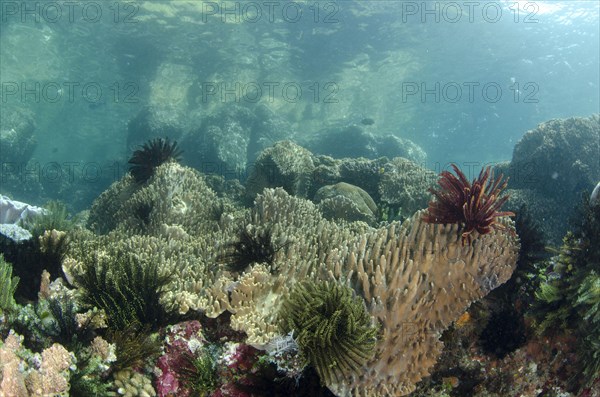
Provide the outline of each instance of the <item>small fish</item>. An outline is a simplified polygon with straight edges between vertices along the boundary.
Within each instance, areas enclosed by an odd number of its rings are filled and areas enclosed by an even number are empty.
[[[88,108],[92,110],[95,110],[100,108],[106,105],[106,101],[94,101],[96,102],[91,102],[88,104]]]
[[[372,118],[370,118],[366,117],[368,118],[364,118],[361,120],[361,124],[366,125],[364,126],[369,126],[374,124],[375,122],[376,121]]]

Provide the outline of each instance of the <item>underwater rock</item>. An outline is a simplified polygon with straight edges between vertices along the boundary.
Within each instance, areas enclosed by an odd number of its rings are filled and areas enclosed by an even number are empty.
[[[425,150],[411,140],[391,135],[387,135],[378,139],[376,147],[378,156],[383,156],[391,158],[400,157],[408,159],[418,164],[423,165],[426,163],[427,157]]]
[[[336,158],[344,158],[348,157],[353,158],[363,157],[373,159],[385,156],[390,157],[403,157],[419,163],[424,163],[426,160],[426,154],[424,150],[413,142],[407,139],[397,137],[393,135],[378,136],[366,130],[364,126],[353,124],[342,128],[336,127],[328,128],[317,133],[312,137],[307,139],[303,144],[314,153],[320,155],[327,155]]]
[[[541,124],[526,133],[515,146],[512,161],[508,164],[502,164],[495,169],[496,173],[502,172],[509,177],[508,189],[528,189],[528,194],[536,202],[552,201],[552,212],[545,207],[528,203],[534,217],[550,222],[552,226],[543,225],[545,234],[555,244],[559,244],[566,231],[573,209],[573,203],[579,202],[583,191],[592,190],[600,177],[600,164],[597,157],[600,152],[600,119],[597,114],[587,118],[554,119]],[[517,211],[521,204],[511,197],[507,203],[505,210]]]
[[[529,188],[551,197],[562,195],[573,197],[586,188],[591,189],[597,181],[600,174],[600,164],[597,159],[600,151],[600,119],[597,114],[588,118],[555,119],[538,125],[536,129],[528,131],[515,146],[511,163],[511,180],[509,184],[509,188]]]
[[[275,114],[262,104],[253,108],[238,106],[226,106],[216,113],[205,118],[202,122],[200,127],[194,129],[183,139],[182,143],[185,148],[184,155],[185,162],[204,173],[218,174],[228,179],[237,178],[243,181],[250,163],[256,159],[260,151],[280,140],[289,138],[291,134],[291,128],[287,122]]]
[[[281,187],[290,194],[302,197],[307,197],[311,183],[311,176],[314,166],[312,155],[309,151],[298,145],[290,141],[282,141],[264,150],[257,159],[246,181],[246,194],[249,199],[252,199],[266,188]]]
[[[9,164],[17,167],[21,167],[25,166],[32,156],[37,144],[34,134],[35,130],[35,124],[32,115],[24,111],[15,109],[4,108],[0,114],[0,153],[2,153],[2,163],[4,168]]]
[[[367,132],[360,125],[351,125],[341,128],[329,128],[318,132],[312,140],[306,142],[305,146],[315,154],[327,155],[336,158],[340,158],[351,157],[356,158],[360,157],[371,158],[378,158],[374,141],[375,139],[373,135]]]
[[[384,165],[390,161],[385,157],[373,160],[362,158],[352,159],[354,158],[335,159],[329,156],[321,155],[317,155],[312,157],[315,165],[312,175],[312,182],[309,197],[313,197],[318,189],[324,186],[333,185],[339,182],[345,182],[359,187],[364,190],[377,202],[379,199],[378,186],[380,182]]]
[[[157,69],[154,78],[150,83],[149,103],[153,106],[163,106],[167,104],[172,107],[180,110],[180,113],[185,114],[190,105],[189,98],[190,89],[197,77],[196,72],[192,66],[168,61],[164,61]]]
[[[185,129],[185,123],[181,120],[183,116],[175,116],[171,109],[160,108],[149,106],[142,109],[135,117],[128,122],[127,127],[128,131],[127,142],[127,151],[137,150],[139,146],[152,139],[159,138],[168,138],[171,140],[178,140],[182,135]]]
[[[288,121],[275,113],[266,106],[261,104],[255,107],[253,111],[256,116],[256,120],[253,126],[251,138],[248,149],[248,162],[254,162],[259,155],[261,151],[274,144],[279,141],[291,139],[293,133],[292,128]]]
[[[190,117],[189,91],[195,80],[195,74],[192,67],[173,63],[165,62],[157,68],[153,81],[150,82],[149,105],[142,109],[128,124],[127,150],[134,150],[140,145],[151,139],[160,137],[175,140],[179,140],[183,133],[188,131],[193,122]]]
[[[377,212],[377,207],[375,203],[368,193],[359,187],[343,182],[332,185],[325,186],[319,189],[312,200],[319,205],[326,219],[344,219],[348,221],[363,221],[371,224],[375,219]]]
[[[563,200],[558,200],[541,194],[533,189],[509,189],[504,190],[509,197],[502,209],[517,212],[525,205],[528,209],[532,218],[539,221],[539,227],[547,242],[556,243],[561,241],[560,230],[566,229],[569,214],[575,202],[568,203]]]
[[[227,179],[238,178],[242,172],[246,169],[248,148],[252,134],[252,127],[256,121],[256,117],[250,109],[239,106],[229,106],[218,113],[205,118],[200,127],[192,130],[182,141],[182,147],[185,148],[183,155],[186,164],[188,164],[204,173],[214,173],[222,175]]]

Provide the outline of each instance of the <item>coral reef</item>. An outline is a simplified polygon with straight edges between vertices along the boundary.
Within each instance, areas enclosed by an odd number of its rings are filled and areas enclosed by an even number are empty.
[[[361,223],[339,223],[324,219],[317,206],[309,201],[289,196],[283,189],[265,190],[257,197],[253,211],[224,214],[217,220],[210,216],[212,206],[217,199],[195,172],[174,163],[168,163],[159,167],[145,186],[132,190],[124,183],[113,186],[110,197],[102,197],[92,213],[103,206],[109,218],[114,211],[120,220],[106,236],[73,240],[79,251],[94,250],[109,253],[117,246],[163,265],[174,276],[159,299],[167,311],[183,313],[198,309],[208,317],[217,317],[226,311],[231,312],[231,328],[247,334],[246,343],[262,349],[280,335],[277,314],[291,287],[300,281],[326,280],[350,287],[365,300],[369,314],[381,325],[382,335],[374,350],[374,357],[361,367],[359,376],[351,376],[343,381],[328,382],[327,386],[340,396],[353,389],[356,394],[382,393],[386,390],[393,395],[407,394],[435,361],[440,350],[439,333],[473,301],[508,279],[516,260],[517,244],[510,225],[502,220],[508,230],[494,230],[482,236],[473,231],[473,245],[462,247],[458,225],[429,225],[420,221],[420,212],[401,225],[394,223],[378,230]],[[219,251],[225,250],[241,224],[256,237],[270,230],[272,243],[278,248],[271,259],[245,268],[240,274],[230,273],[226,268],[214,266]],[[144,228],[133,228],[136,217],[132,208],[149,201],[153,204]],[[81,270],[76,254],[66,267],[73,275]],[[433,317],[427,320],[417,316],[423,306]],[[407,352],[403,356],[390,356],[397,348]],[[443,303],[444,309],[434,309],[434,302]],[[178,198],[187,198],[185,206],[178,205]],[[122,231],[141,230],[144,236]],[[402,337],[409,326],[412,338]],[[94,239],[100,246],[89,245]],[[445,272],[439,267],[450,266]],[[99,219],[99,212],[91,218]]]
[[[73,248],[65,263],[65,269],[73,276],[82,273],[82,264],[89,260],[94,261],[87,253],[94,251],[108,253],[126,252],[135,253],[143,262],[160,264],[161,270],[174,276],[161,296],[161,303],[168,312],[174,311],[183,314],[191,310],[207,310],[213,304],[213,294],[209,291],[216,281],[220,266],[215,266],[217,255],[236,233],[242,223],[234,221],[235,209],[228,214],[223,213],[224,204],[207,185],[201,175],[193,170],[175,163],[169,162],[159,167],[153,177],[143,186],[132,189],[133,180],[128,176],[115,184],[93,205],[90,217],[91,226],[108,234],[97,236],[82,232],[73,237]],[[141,206],[149,207],[147,221],[142,224],[135,210]]]
[[[425,163],[427,156],[426,152],[419,146],[415,143],[407,139],[401,138],[391,134],[380,136],[370,131],[368,126],[361,123],[361,125],[355,124],[327,128],[317,132],[308,138],[304,138],[302,143],[315,154],[331,156],[335,158],[344,158],[348,157],[355,158],[363,157],[373,159],[384,156],[391,157],[402,157],[420,164]],[[372,121],[374,120],[363,119],[366,121]]]
[[[361,375],[327,386],[341,396],[353,389],[356,394],[386,393],[397,395],[407,394],[434,363],[441,349],[438,335],[470,302],[479,298],[508,279],[516,262],[518,246],[512,227],[504,218],[500,221],[508,230],[493,230],[488,234],[475,236],[473,246],[462,246],[458,225],[430,225],[421,221],[422,213],[418,213],[401,225],[395,223],[380,229],[371,229],[358,224],[340,225],[324,220],[313,203],[289,196],[281,189],[266,190],[258,196],[251,218],[255,225],[269,224],[276,238],[282,237],[291,242],[275,257],[276,271],[256,264],[235,281],[222,276],[217,284],[222,292],[215,291],[214,315],[226,309],[233,313],[231,320],[232,328],[248,333],[247,342],[258,347],[263,346],[277,336],[275,312],[279,310],[282,301],[277,296],[285,296],[288,287],[299,281],[310,279],[335,280],[351,287],[366,301],[369,312],[381,324],[382,337],[376,346],[374,358],[361,368]],[[425,306],[431,318],[424,319],[420,314]],[[407,352],[400,356],[392,353],[399,350]]]
[[[246,196],[252,199],[265,188],[283,187],[288,193],[297,196],[311,198],[315,201],[320,201],[322,192],[316,195],[320,189],[342,183],[353,185],[362,190],[371,198],[366,200],[364,194],[353,194],[346,200],[338,198],[322,205],[323,209],[332,217],[344,217],[344,213],[348,213],[351,220],[361,219],[369,222],[373,219],[370,214],[373,210],[367,202],[371,200],[382,203],[385,210],[384,219],[406,218],[411,216],[414,212],[426,206],[429,199],[427,189],[433,186],[437,178],[435,174],[414,162],[400,157],[389,160],[385,157],[373,160],[362,158],[334,159],[324,155],[314,155],[296,144],[288,141],[284,141],[264,150],[258,158],[246,182]]]
[[[192,236],[202,236],[215,230],[223,210],[223,202],[206,184],[203,177],[196,171],[173,162],[168,162],[157,168],[152,178],[140,187],[128,176],[115,183],[93,203],[87,225],[97,232],[103,234],[116,229],[124,231],[128,234],[138,234],[170,236],[175,233]]]
[[[496,222],[496,218],[503,216],[514,216],[513,212],[498,212],[502,205],[508,200],[508,196],[498,197],[508,182],[502,180],[502,175],[496,179],[490,175],[492,167],[486,167],[482,169],[478,177],[471,184],[456,165],[452,164],[456,176],[447,171],[443,171],[438,182],[441,190],[430,189],[436,200],[429,203],[428,211],[423,220],[430,223],[447,224],[455,223],[462,225],[462,239],[470,244],[472,232],[476,231],[480,234],[490,233],[492,229],[504,227]]]
[[[435,363],[441,351],[440,333],[462,314],[467,306],[507,280],[515,266],[518,246],[512,222],[504,217],[497,218],[498,227],[482,233],[473,229],[471,245],[463,246],[460,226],[424,223],[424,211],[417,211],[404,222],[389,222],[376,229],[365,223],[326,219],[319,204],[289,194],[282,188],[262,190],[251,209],[237,208],[210,188],[201,174],[172,161],[157,166],[146,183],[138,184],[130,173],[114,184],[93,204],[88,223],[97,232],[72,227],[67,234],[69,243],[61,262],[68,285],[50,280],[58,276],[47,272],[40,276],[40,301],[23,309],[22,314],[33,319],[29,324],[49,324],[31,342],[43,350],[55,340],[73,351],[78,363],[70,376],[74,390],[96,390],[100,396],[111,392],[100,385],[112,376],[114,389],[120,395],[165,395],[179,393],[248,396],[255,390],[296,390],[293,385],[302,376],[317,395],[325,395],[316,378],[335,395],[403,395],[409,393]],[[360,179],[378,178],[366,184],[376,191],[387,160],[331,161],[321,157],[317,163],[334,178]],[[158,358],[163,333],[152,333],[181,318],[212,319],[225,330],[219,336],[207,337],[197,322],[191,321],[167,330],[162,358]],[[298,186],[308,194],[313,190],[314,155],[285,141],[278,146],[303,153],[308,166],[299,173]],[[63,235],[46,229],[38,240],[48,249]],[[114,353],[110,361],[91,351],[93,347]],[[77,333],[77,324],[89,325],[93,331]],[[298,165],[284,156],[279,159],[294,169]],[[366,193],[359,193],[367,207],[374,202],[367,202]]]
[[[585,118],[554,119],[541,124],[526,133],[515,146],[510,164],[500,164],[496,170],[510,176],[508,187],[511,198],[507,203],[507,210],[516,211],[524,203],[512,190],[523,191],[535,219],[545,219],[543,233],[557,246],[568,229],[568,220],[572,215],[573,203],[578,202],[580,194],[587,190],[591,191],[598,181],[600,174],[600,165],[597,160],[600,149],[600,120],[598,114]]]

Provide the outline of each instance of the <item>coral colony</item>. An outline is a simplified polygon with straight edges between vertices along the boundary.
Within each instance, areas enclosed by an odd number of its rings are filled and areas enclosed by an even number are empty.
[[[523,295],[518,285],[510,290],[523,301],[535,299],[528,323],[547,336],[556,324],[590,324],[572,330],[579,337],[585,382],[572,387],[592,387],[597,380],[600,357],[598,350],[598,248],[592,241],[600,237],[600,211],[593,194],[577,231],[568,235],[554,260],[522,251],[511,212],[500,210],[509,197],[501,194],[509,182],[486,166],[471,183],[458,167],[442,172],[435,188],[432,173],[407,160],[329,160],[321,162],[308,151],[290,142],[277,143],[259,156],[252,178],[253,204],[228,193],[224,183],[178,163],[181,153],[176,142],[156,137],[132,154],[130,172],[97,197],[86,217],[70,217],[65,206],[55,202],[33,212],[28,222],[20,220],[26,204],[3,201],[3,215],[24,238],[1,237],[0,276],[0,396],[182,396],[243,397],[275,395],[304,396],[389,396],[460,395],[467,386],[493,389],[494,371],[485,372],[486,360],[473,360],[468,354],[492,349],[498,360],[494,365],[511,367],[526,339],[515,340],[514,333],[481,331],[487,325],[502,324],[506,317],[521,321],[522,314],[510,302],[508,310],[487,310],[480,300],[511,278],[520,256],[523,267],[514,274],[534,280]],[[340,195],[316,203],[302,197],[319,189],[310,175],[346,175],[348,181],[359,181],[372,170],[383,186],[364,184],[360,190],[347,182]],[[356,222],[348,211],[363,211],[348,194],[359,191],[361,197],[378,196],[381,219]],[[540,249],[534,225],[521,227],[525,249]],[[281,187],[268,185],[271,177],[294,176],[303,183]],[[444,367],[460,356],[462,361],[454,363],[472,383],[463,383]],[[462,350],[454,337],[483,340],[469,341]],[[464,369],[461,363],[479,363],[475,370]],[[439,394],[421,394],[430,384]],[[392,213],[402,214],[403,222],[390,220]],[[390,172],[401,165],[411,173]],[[454,353],[445,355],[443,340]],[[505,345],[490,349],[504,338]]]

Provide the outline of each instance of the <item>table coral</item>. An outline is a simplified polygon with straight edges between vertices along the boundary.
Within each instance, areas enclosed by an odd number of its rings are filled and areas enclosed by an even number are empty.
[[[282,300],[296,282],[313,279],[335,280],[351,287],[366,301],[370,314],[376,318],[382,328],[374,357],[360,369],[361,375],[346,374],[348,379],[326,385],[338,395],[404,395],[413,390],[415,383],[428,374],[428,370],[436,361],[442,346],[438,336],[450,323],[461,315],[470,303],[480,298],[509,278],[516,263],[518,241],[511,221],[501,217],[502,230],[493,230],[484,236],[473,232],[473,245],[463,246],[458,225],[433,225],[422,221],[423,212],[419,212],[402,224],[394,223],[377,230],[360,224],[338,224],[323,219],[313,203],[287,195],[282,189],[266,190],[257,199],[250,219],[254,225],[270,225],[275,239],[285,237],[290,243],[275,256],[275,269],[256,264],[235,280],[221,282],[230,299],[222,305],[232,312],[232,328],[248,333],[248,343],[263,349],[269,339],[276,336],[274,313],[280,309]]]

